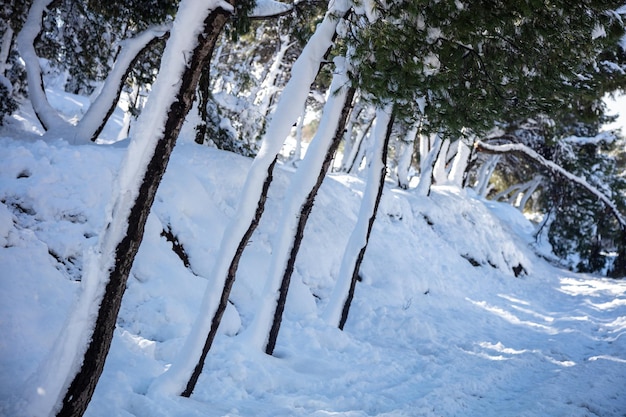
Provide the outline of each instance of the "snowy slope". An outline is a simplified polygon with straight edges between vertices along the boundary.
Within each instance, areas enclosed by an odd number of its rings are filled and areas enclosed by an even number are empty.
[[[245,344],[243,334],[255,315],[256,302],[265,284],[280,205],[293,174],[279,169],[270,192],[266,213],[246,250],[227,312],[194,395],[190,398],[147,398],[148,386],[176,356],[193,321],[227,221],[233,216],[251,160],[184,141],[176,148],[147,224],[145,237],[130,277],[109,358],[87,415],[92,416],[476,416],[625,416],[626,404],[623,387],[626,375],[626,282],[557,271],[530,250],[532,227],[517,211],[505,205],[482,201],[470,193],[448,188],[435,188],[430,199],[389,187],[385,191],[344,333],[327,325],[321,319],[339,269],[344,247],[355,222],[365,184],[358,178],[336,174],[325,181],[312,212],[292,282],[285,317],[273,358]],[[96,243],[116,171],[125,154],[125,146],[70,146],[62,141],[42,142],[12,124],[0,137],[0,411],[0,415],[22,416],[24,392],[38,388],[29,385],[79,295],[83,252]],[[189,257],[187,268],[163,233],[164,229],[176,236]],[[527,273],[515,278],[513,268],[522,265]],[[37,130],[24,114],[26,130]]]

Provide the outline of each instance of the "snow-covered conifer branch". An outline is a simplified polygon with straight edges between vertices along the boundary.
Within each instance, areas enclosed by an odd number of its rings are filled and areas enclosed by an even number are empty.
[[[285,15],[289,13],[294,9],[294,5],[288,4],[273,0],[257,0],[256,4],[254,8],[248,15],[249,18],[260,19],[264,19],[278,17]]]
[[[476,141],[475,146],[478,151],[498,154],[516,152],[520,152],[533,159],[549,170],[560,175],[581,186],[597,197],[612,213],[620,225],[623,230],[626,230],[626,220],[613,201],[605,194],[597,188],[588,182],[583,178],[573,174],[552,161],[545,158],[527,146],[519,143],[498,145],[493,145],[480,141]]]

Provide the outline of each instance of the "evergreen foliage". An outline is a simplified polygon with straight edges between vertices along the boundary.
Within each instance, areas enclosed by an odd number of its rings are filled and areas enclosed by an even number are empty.
[[[568,262],[569,266],[580,272],[600,272],[605,274],[611,270],[614,257],[623,248],[622,235],[623,231],[615,218],[595,196],[583,191],[565,179],[556,177],[546,184],[545,194],[547,211],[553,213],[549,223],[547,235],[555,254]],[[607,138],[592,142],[578,142],[563,141],[559,142],[555,155],[557,163],[569,171],[584,178],[591,184],[601,190],[615,202],[621,212],[626,212],[626,179],[620,171],[612,152],[624,147],[624,141],[607,135]]]
[[[10,91],[4,84],[0,83],[0,126],[4,125],[4,116],[12,114],[18,107],[18,103],[13,97]]]
[[[424,112],[431,130],[453,133],[469,127],[476,132],[484,132],[492,128],[495,122],[521,119],[543,113],[552,116],[572,106],[571,97],[585,90],[592,91],[595,85],[596,59],[607,43],[614,43],[623,33],[621,21],[614,13],[615,3],[601,0],[572,3],[564,1],[544,2],[532,0],[513,1],[505,0],[494,1],[446,2],[423,0],[394,0],[378,10],[381,16],[375,23],[363,25],[352,38],[359,64],[358,84],[379,100],[390,99],[403,104],[408,115],[422,110],[415,103],[425,100]],[[594,31],[602,31],[604,36],[593,37]]]

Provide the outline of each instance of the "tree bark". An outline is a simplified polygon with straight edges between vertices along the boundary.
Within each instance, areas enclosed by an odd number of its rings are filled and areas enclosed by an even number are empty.
[[[356,89],[350,86],[345,97],[340,116],[337,123],[333,139],[330,145],[327,149],[315,183],[310,191],[301,207],[300,213],[288,260],[283,275],[280,286],[272,323],[268,337],[268,341],[264,352],[269,355],[273,354],[281,324],[291,277],[295,266],[296,259],[304,234],[304,230],[314,203],[315,197],[327,173],[339,144],[343,138],[347,119],[352,107],[352,103]]]
[[[200,145],[204,144],[206,137],[208,117],[209,117],[207,107],[210,96],[210,80],[208,67],[201,74],[197,91],[198,95],[198,103],[199,123],[196,125],[195,142]]]
[[[396,169],[397,183],[399,187],[405,190],[409,188],[409,171],[411,166],[411,162],[414,151],[414,147],[418,129],[417,125],[409,128],[402,144],[403,148],[399,158]]]
[[[234,256],[230,264],[218,306],[211,322],[211,327],[206,339],[201,355],[193,371],[181,396],[186,397],[190,397],[194,390],[205,363],[206,358],[217,332],[228,302],[229,295],[236,278],[236,274],[241,257],[246,246],[252,234],[257,227],[263,213],[269,188],[273,178],[273,171],[277,158],[268,168],[268,171],[257,206],[254,218],[251,223],[244,236],[241,240]]]
[[[140,183],[138,194],[133,203],[126,224],[125,235],[115,248],[115,264],[109,272],[109,278],[104,295],[99,307],[95,325],[79,371],[74,377],[62,401],[62,407],[56,416],[61,417],[82,416],[90,401],[103,368],[111,343],[116,322],[129,273],[143,237],[145,224],[158,188],[185,117],[192,105],[194,93],[202,68],[209,63],[217,37],[231,13],[218,8],[209,13],[205,20],[203,33],[198,36],[197,46],[193,50],[191,58],[182,75],[176,98],[169,107],[162,134],[154,139],[157,143]]]
[[[360,164],[363,158],[363,146],[374,122],[376,117],[372,117],[364,129],[361,133],[359,137],[356,138],[351,151],[351,156],[349,159],[349,165],[342,171],[349,173],[354,173]]]
[[[442,144],[443,142],[439,134],[437,134],[431,148],[426,155],[420,155],[423,159],[421,166],[420,178],[416,190],[416,194],[424,196],[430,196],[431,186],[434,182],[433,173],[435,164],[439,158],[440,153],[442,149]]]
[[[367,226],[367,230],[364,242],[358,253],[351,276],[350,286],[341,312],[341,317],[338,325],[339,329],[343,330],[348,317],[349,312],[355,291],[356,283],[359,279],[359,272],[369,240],[382,195],[385,180],[387,157],[387,150],[394,121],[394,115],[392,114],[388,121],[380,154],[373,157],[380,157],[381,168],[380,172],[369,178],[374,180],[378,179],[375,201],[369,212],[369,216]],[[363,204],[367,204],[364,198]]]
[[[382,193],[386,170],[387,151],[393,120],[391,104],[384,109],[377,109],[376,114],[377,122],[373,134],[373,146],[371,159],[368,163],[369,169],[367,182],[360,207],[357,221],[346,245],[336,283],[324,313],[324,320],[329,324],[343,328],[354,294],[355,285],[358,278],[360,266],[365,252]]]

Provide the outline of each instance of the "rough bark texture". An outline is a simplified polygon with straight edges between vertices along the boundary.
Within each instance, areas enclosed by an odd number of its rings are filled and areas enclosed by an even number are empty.
[[[322,165],[318,174],[317,181],[309,193],[301,209],[295,236],[286,267],[282,278],[276,307],[265,351],[269,355],[273,354],[281,324],[291,277],[295,266],[296,259],[304,234],[304,230],[314,203],[314,200],[332,161],[337,148],[343,137],[347,118],[352,106],[352,103],[355,92],[355,87],[350,87],[346,95],[345,102],[337,126],[333,140],[327,151]]]
[[[264,209],[270,184],[271,184],[273,177],[272,173],[276,162],[276,158],[268,168],[268,174],[263,186],[262,192],[260,196],[254,218],[240,242],[238,247],[229,267],[218,307],[212,319],[211,327],[198,362],[181,396],[190,397],[196,385],[203,368],[205,361],[220,324],[224,312],[227,306],[229,295],[236,277],[236,274],[241,256],[252,234],[258,225]]]
[[[375,118],[371,118],[367,125],[359,137],[356,139],[357,143],[352,144],[357,146],[356,152],[353,152],[354,157],[347,168],[343,171],[349,173],[354,173],[355,169],[358,168],[356,163],[359,158],[359,155],[361,155],[361,149],[368,133],[371,129]]]
[[[389,141],[391,134],[394,121],[393,113],[387,126],[381,157],[383,166],[382,170],[377,194],[374,207],[369,220],[365,244],[360,250],[357,257],[352,275],[350,286],[347,297],[342,310],[341,318],[339,324],[339,329],[343,330],[348,317],[349,311],[354,294],[357,280],[359,280],[359,273],[361,264],[367,247],[382,195],[385,180],[387,157],[387,150]]]
[[[198,91],[198,111],[200,118],[200,120],[196,127],[195,143],[203,145],[206,138],[208,114],[207,106],[210,95],[210,81],[208,68],[203,71],[199,80]]]
[[[184,119],[192,105],[194,93],[202,67],[208,64],[217,38],[230,14],[218,9],[211,12],[204,23],[204,33],[198,36],[198,45],[194,50],[191,60],[180,81],[180,86],[175,100],[169,109],[162,136],[158,140],[154,154],[149,163],[139,190],[139,194],[130,211],[126,236],[118,244],[115,251],[116,257],[115,265],[109,272],[109,281],[99,308],[94,330],[80,369],[74,378],[63,400],[62,407],[56,416],[61,417],[82,416],[87,408],[103,369],[111,343],[122,298],[133,262],[142,240],[146,221]]]
[[[616,260],[613,266],[608,275],[615,278],[622,278],[626,277],[626,228],[622,227],[621,232],[621,236],[620,243],[618,247],[618,255]]]

